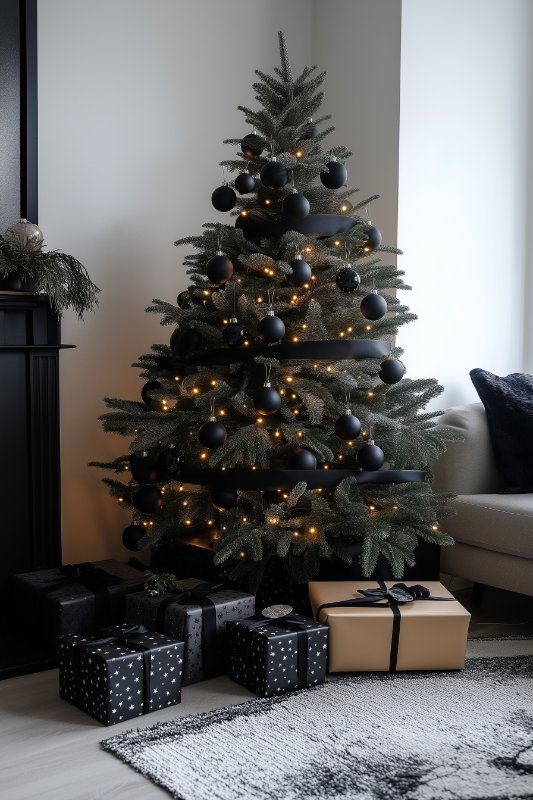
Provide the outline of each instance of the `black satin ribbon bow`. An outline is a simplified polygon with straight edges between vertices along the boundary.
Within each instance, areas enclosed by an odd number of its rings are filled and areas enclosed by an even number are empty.
[[[307,626],[307,622],[292,615],[276,618],[256,617],[243,620],[239,623],[244,625],[250,630],[254,630],[266,625],[274,625],[287,628],[293,630],[297,633],[297,673],[298,673],[296,689],[304,688],[309,684],[308,667],[309,639]],[[251,643],[248,638],[245,659],[249,671],[250,669],[250,658],[251,652],[250,647]]]
[[[168,607],[174,603],[182,605],[197,605],[201,607],[202,613],[202,649],[203,679],[210,679],[218,674],[218,657],[216,615],[216,608],[215,604],[209,595],[213,594],[224,589],[224,584],[205,582],[182,592],[163,598],[160,603],[157,610],[156,629],[161,632],[165,632],[165,618]]]
[[[111,598],[107,588],[123,583],[122,579],[109,573],[90,562],[83,562],[76,564],[66,564],[59,568],[61,576],[48,582],[45,586],[39,589],[40,594],[45,595],[52,593],[58,589],[77,584],[81,584],[94,595],[95,626],[100,626],[109,621],[111,614]]]
[[[443,601],[454,601],[454,597],[431,596],[429,589],[419,584],[408,587],[403,583],[396,583],[389,589],[382,580],[378,580],[379,587],[357,591],[364,597],[341,601],[337,601],[320,605],[316,613],[316,618],[318,622],[321,611],[325,608],[346,607],[390,608],[393,615],[389,668],[389,672],[395,672],[397,668],[397,660],[400,636],[401,618],[400,605],[420,600]]]

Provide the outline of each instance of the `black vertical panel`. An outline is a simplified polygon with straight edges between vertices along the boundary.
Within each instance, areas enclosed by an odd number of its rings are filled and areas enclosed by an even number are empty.
[[[20,151],[21,155],[20,162],[20,214],[34,223],[38,223],[38,108],[37,85],[37,0],[20,0],[20,45],[21,49],[20,70],[21,79],[20,112]]]

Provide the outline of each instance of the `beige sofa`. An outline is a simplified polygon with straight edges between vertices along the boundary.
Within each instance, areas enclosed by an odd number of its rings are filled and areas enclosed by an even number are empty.
[[[434,488],[438,491],[450,491],[458,494],[455,503],[457,515],[445,520],[445,529],[454,537],[456,544],[441,550],[441,568],[443,573],[461,577],[477,584],[484,584],[533,596],[533,494],[508,494],[497,492],[505,487],[505,481],[496,468],[484,407],[480,403],[449,409],[439,420],[439,424],[449,425],[460,431],[464,438],[462,442],[452,442],[444,456],[434,466]]]

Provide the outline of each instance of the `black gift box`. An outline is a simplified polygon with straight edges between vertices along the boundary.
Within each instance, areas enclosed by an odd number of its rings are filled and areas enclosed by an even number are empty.
[[[297,689],[316,685],[324,682],[326,672],[328,627],[297,614],[275,619],[256,618],[227,623],[229,677],[259,695],[266,697]]]
[[[13,589],[19,624],[36,631],[41,638],[54,641],[58,634],[73,633],[119,623],[124,621],[124,598],[127,593],[139,591],[143,586],[143,572],[111,559],[99,562],[68,565],[62,567],[15,575],[13,581]]]
[[[94,634],[67,634],[59,637],[59,668],[60,696],[106,725],[110,725],[179,703],[181,699],[183,656],[184,643],[156,632],[148,631],[142,626],[123,625],[109,627]]]

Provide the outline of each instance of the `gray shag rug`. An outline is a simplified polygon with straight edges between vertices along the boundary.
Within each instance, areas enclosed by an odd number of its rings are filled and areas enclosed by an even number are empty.
[[[271,699],[260,699],[118,735],[102,742],[102,747],[181,800],[384,800],[400,798],[413,800],[533,800],[533,656],[487,658],[470,658],[463,672],[432,673],[364,674],[330,680],[325,685]]]

